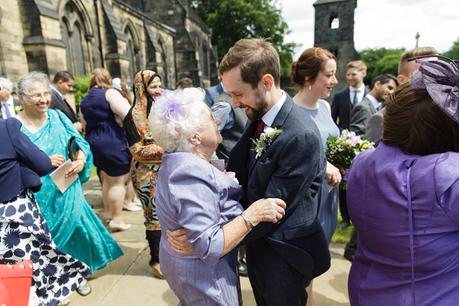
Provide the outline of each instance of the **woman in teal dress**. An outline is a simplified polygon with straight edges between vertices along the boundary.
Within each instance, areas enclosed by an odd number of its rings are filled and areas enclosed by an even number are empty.
[[[78,174],[77,180],[62,194],[49,175],[42,177],[42,188],[35,196],[44,217],[48,224],[51,235],[57,246],[64,252],[69,254],[87,264],[92,272],[101,269],[117,258],[123,255],[122,251],[98,218],[84,197],[82,184],[90,178],[92,166],[92,156],[89,145],[75,129],[72,123],[64,114],[59,111],[48,109],[50,98],[48,77],[42,73],[33,72],[24,76],[18,81],[17,90],[23,109],[18,118],[23,124],[21,130],[43,151],[50,156],[53,166],[57,167],[68,159],[68,144],[70,139],[74,137],[78,150],[67,175]]]

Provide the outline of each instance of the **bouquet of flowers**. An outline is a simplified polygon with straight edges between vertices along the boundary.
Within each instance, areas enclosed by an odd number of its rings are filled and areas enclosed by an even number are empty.
[[[367,140],[362,139],[353,132],[347,130],[343,130],[340,137],[336,137],[330,136],[327,141],[327,151],[326,153],[328,161],[335,166],[344,170],[348,169],[350,167],[353,160],[360,152],[373,148],[374,148],[374,143]]]

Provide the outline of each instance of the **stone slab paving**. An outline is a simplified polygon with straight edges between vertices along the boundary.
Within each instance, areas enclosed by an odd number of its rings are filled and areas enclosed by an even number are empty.
[[[90,280],[93,291],[88,297],[82,297],[75,293],[70,297],[71,305],[78,306],[142,306],[146,305],[159,306],[172,306],[177,305],[178,301],[173,292],[169,289],[166,281],[152,278],[148,265],[149,253],[144,235],[142,212],[123,212],[123,216],[127,222],[133,225],[131,229],[127,231],[113,234],[113,236],[118,242],[124,251],[125,255],[111,264],[103,270],[96,272]],[[345,306],[350,304],[347,295],[347,280],[350,263],[342,258],[343,250],[343,245],[332,245],[330,249],[332,256],[332,268],[323,275],[314,280],[314,292],[315,306]],[[97,178],[92,178],[85,186],[86,197],[99,215],[102,211],[101,190]],[[248,278],[242,277],[241,284],[244,306],[256,306]]]

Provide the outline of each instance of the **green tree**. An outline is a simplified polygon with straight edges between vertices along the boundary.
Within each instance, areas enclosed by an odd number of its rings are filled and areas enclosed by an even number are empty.
[[[459,37],[453,44],[451,48],[446,52],[445,51],[444,55],[452,59],[459,59]]]
[[[89,74],[83,76],[79,75],[78,75],[74,77],[74,85],[75,105],[78,110],[81,103],[81,99],[82,100],[89,90],[91,75]]]
[[[212,30],[212,44],[217,47],[219,60],[223,57],[231,46],[237,41],[242,38],[253,38],[257,37],[270,38],[273,44],[279,52],[282,70],[281,75],[285,77],[289,75],[293,52],[296,45],[295,43],[286,43],[284,40],[285,35],[289,33],[288,26],[281,16],[281,10],[277,6],[276,2],[272,0],[223,0],[219,1],[211,0],[192,0],[191,5],[195,8],[202,19]]]
[[[365,49],[359,52],[361,58],[366,64],[368,68],[367,71],[367,75],[365,79],[365,84],[370,85],[373,78],[379,75],[387,73],[394,74],[392,75],[396,76],[398,72],[398,66],[401,54],[406,50],[402,49],[394,49],[378,48],[376,49]]]

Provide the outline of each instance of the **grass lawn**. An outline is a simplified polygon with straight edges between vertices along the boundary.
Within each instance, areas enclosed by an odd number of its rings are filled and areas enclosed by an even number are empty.
[[[345,244],[350,240],[351,234],[353,230],[353,225],[350,226],[346,228],[341,228],[338,226],[332,238],[332,242],[334,243],[338,243]],[[341,215],[338,212],[338,223],[339,225],[342,221]]]

